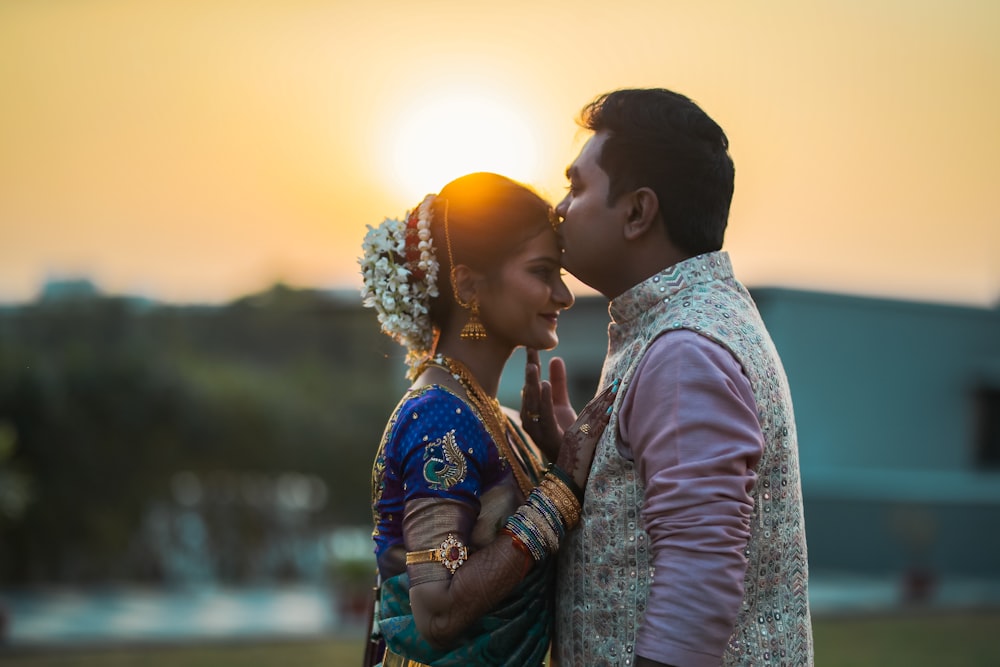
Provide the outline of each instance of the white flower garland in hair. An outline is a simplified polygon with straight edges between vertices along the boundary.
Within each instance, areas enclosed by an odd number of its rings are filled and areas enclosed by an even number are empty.
[[[375,308],[382,331],[407,349],[407,364],[412,368],[430,354],[434,337],[430,316],[430,299],[438,296],[437,279],[439,268],[430,228],[432,205],[436,196],[428,195],[414,211],[408,213],[405,222],[397,219],[387,218],[377,227],[369,226],[362,246],[363,254],[359,261],[363,278],[362,298],[364,307]]]

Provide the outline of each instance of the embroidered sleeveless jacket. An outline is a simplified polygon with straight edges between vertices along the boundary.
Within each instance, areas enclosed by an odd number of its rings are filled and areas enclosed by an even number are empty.
[[[652,556],[640,513],[643,501],[643,482],[633,463],[620,455],[616,445],[618,411],[632,377],[649,344],[662,333],[678,329],[693,330],[727,348],[741,365],[751,385],[765,442],[754,488],[743,602],[722,665],[813,665],[812,635],[807,589],[807,562],[796,433],[789,389],[781,362],[750,295],[734,277],[727,252],[717,252],[694,257],[672,266],[613,300],[610,306],[609,345],[600,387],[620,377],[626,390],[619,391],[611,421],[598,445],[588,483],[579,527],[569,534],[560,551],[557,590],[557,652],[562,666],[632,666],[636,634],[643,620],[652,574]]]

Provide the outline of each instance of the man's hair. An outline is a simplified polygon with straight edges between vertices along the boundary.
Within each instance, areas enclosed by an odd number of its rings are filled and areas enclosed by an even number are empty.
[[[722,247],[734,186],[734,164],[728,152],[728,139],[719,125],[686,96],[664,89],[623,89],[601,95],[582,110],[580,123],[587,129],[606,132],[607,136],[597,163],[609,176],[609,206],[625,193],[643,187],[648,187],[655,192],[667,233],[672,242],[691,256],[717,250]]]

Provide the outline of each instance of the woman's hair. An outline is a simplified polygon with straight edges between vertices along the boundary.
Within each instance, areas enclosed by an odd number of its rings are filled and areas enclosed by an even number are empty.
[[[615,91],[600,96],[583,109],[580,124],[595,132],[604,131],[608,134],[597,162],[609,177],[609,205],[627,191],[649,186],[656,194],[661,214],[669,237],[673,243],[692,256],[721,249],[734,187],[734,164],[728,152],[728,140],[721,127],[689,98],[666,89],[632,89]]]
[[[440,268],[437,280],[438,296],[431,301],[430,314],[432,323],[439,329],[445,324],[455,308],[454,297],[450,276],[453,261],[487,274],[497,269],[526,241],[551,228],[553,217],[552,207],[530,188],[506,177],[491,173],[480,172],[463,176],[450,182],[438,194],[432,207],[431,232]]]

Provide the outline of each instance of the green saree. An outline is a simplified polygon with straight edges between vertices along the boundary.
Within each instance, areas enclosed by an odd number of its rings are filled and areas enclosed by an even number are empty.
[[[548,651],[553,610],[552,587],[552,571],[554,559],[547,559],[535,566],[512,594],[491,612],[472,625],[455,643],[454,648],[443,650],[433,648],[420,635],[416,628],[410,605],[408,575],[404,573],[382,582],[379,626],[387,646],[396,653],[434,667],[535,667],[543,664]]]

